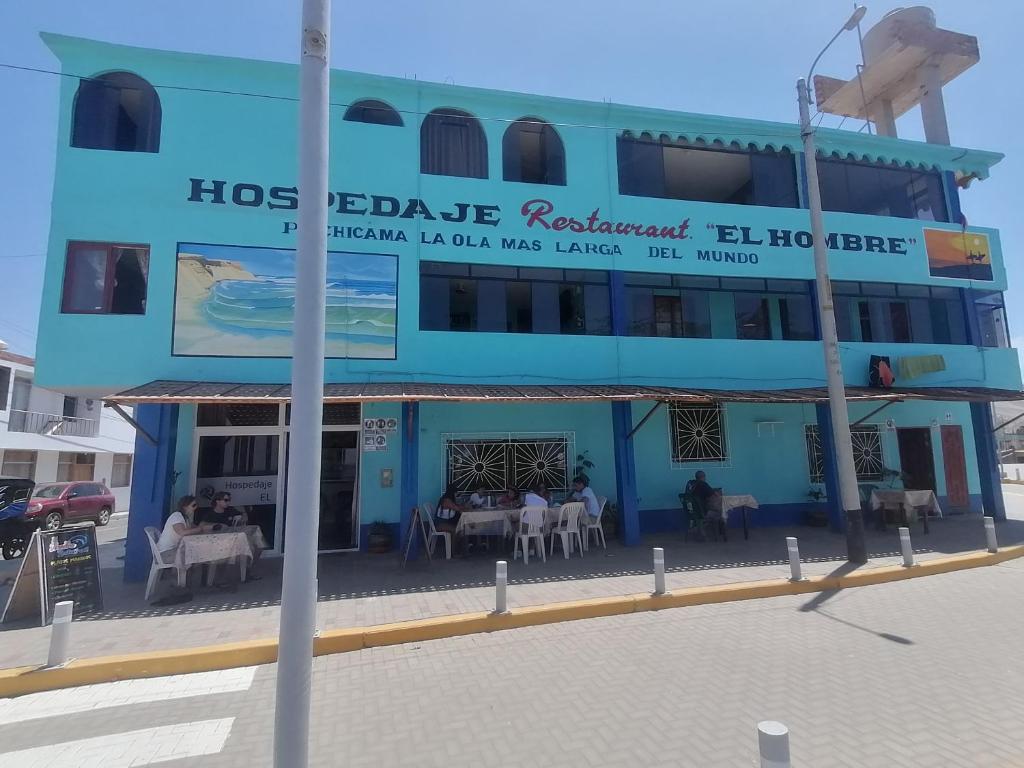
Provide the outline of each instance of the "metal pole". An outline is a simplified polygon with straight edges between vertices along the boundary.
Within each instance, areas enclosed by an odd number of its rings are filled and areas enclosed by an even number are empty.
[[[809,93],[805,79],[801,78],[797,83],[800,118],[800,130],[803,141],[813,244],[815,275],[820,325],[822,333],[830,410],[833,426],[834,443],[841,498],[845,515],[848,561],[855,563],[867,563],[866,542],[851,441],[849,421],[828,266],[828,258],[816,161],[814,135],[809,116]]]
[[[757,724],[760,761],[761,768],[791,768],[788,728],[782,723],[774,721],[762,721]]]
[[[288,545],[284,556],[274,738],[274,765],[278,768],[305,768],[308,764],[312,656],[316,614],[316,581],[325,326],[326,248],[329,130],[329,48],[330,0],[303,0],[302,13],[298,147],[298,187],[301,196],[298,212],[294,324],[293,328],[291,430],[285,539]]]
[[[654,595],[662,595],[666,593],[665,574],[665,567],[664,548],[657,547],[653,549],[653,557],[655,584]]]
[[[910,531],[906,526],[898,528],[899,534],[901,550],[903,558],[903,566],[910,567],[914,565],[914,556],[911,542]]]
[[[786,537],[787,548],[791,571],[791,581],[801,581],[802,577],[801,560],[798,545],[798,541],[796,537]]]
[[[52,622],[47,667],[55,667],[64,665],[68,660],[68,652],[73,614],[73,601],[62,601],[56,603]]]
[[[994,553],[998,552],[998,546],[995,528],[995,521],[993,517],[989,516],[984,516],[984,522],[985,532],[987,544],[987,548],[990,553]]]
[[[496,562],[496,586],[495,613],[500,614],[507,612],[507,561],[501,560]]]

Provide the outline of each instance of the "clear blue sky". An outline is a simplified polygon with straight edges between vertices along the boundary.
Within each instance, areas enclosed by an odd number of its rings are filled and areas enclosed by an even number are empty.
[[[505,4],[476,0],[446,0],[361,3],[336,1],[333,16],[332,67],[541,94],[791,122],[796,122],[795,80],[853,9],[849,1],[717,0],[713,3],[649,0],[636,6],[603,0]],[[1000,228],[1012,288],[1006,297],[1016,346],[1024,348],[1024,225],[1020,191],[1024,173],[1024,100],[1020,95],[1020,25],[1024,18],[1024,4],[1014,0],[967,3],[962,0],[932,0],[939,26],[979,37],[981,62],[944,89],[952,142],[957,145],[1006,153],[988,181],[974,183],[961,199],[970,223]],[[58,65],[37,34],[50,31],[146,47],[296,62],[300,0],[93,0],[86,2],[27,1],[0,6],[0,62],[54,69]],[[0,212],[0,335],[18,352],[33,354],[41,283],[42,261],[48,234],[57,115],[58,77],[0,69],[0,89],[6,106],[0,125]],[[842,36],[820,63],[818,73],[849,77],[860,60],[855,33]],[[898,128],[902,138],[922,139],[917,110],[901,118]],[[865,30],[896,5],[868,3]],[[827,117],[824,125],[838,125],[838,118]]]

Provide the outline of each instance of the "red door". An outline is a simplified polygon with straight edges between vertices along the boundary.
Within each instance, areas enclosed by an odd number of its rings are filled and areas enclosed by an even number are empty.
[[[947,496],[951,506],[957,508],[969,508],[969,499],[962,428],[958,425],[942,425],[941,430],[942,447]]]

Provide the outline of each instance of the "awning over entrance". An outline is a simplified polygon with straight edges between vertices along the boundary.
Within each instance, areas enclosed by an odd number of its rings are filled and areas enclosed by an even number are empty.
[[[328,403],[363,402],[524,402],[585,402],[651,400],[697,403],[731,402],[750,403],[810,403],[826,401],[828,397],[825,387],[770,390],[724,390],[635,385],[531,385],[427,383],[399,382],[400,383],[325,384],[324,401]],[[280,403],[290,401],[290,385],[171,381],[161,379],[105,398],[107,402],[116,404],[175,403]],[[913,400],[984,402],[1024,400],[1024,392],[984,388],[936,387],[904,388],[886,390],[866,387],[846,387],[847,401],[890,401]]]

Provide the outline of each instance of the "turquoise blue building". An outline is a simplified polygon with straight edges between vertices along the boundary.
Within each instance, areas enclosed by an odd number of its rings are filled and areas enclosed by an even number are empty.
[[[445,482],[494,490],[544,481],[558,495],[585,461],[592,486],[613,503],[623,540],[679,526],[678,493],[697,469],[726,492],[756,496],[753,525],[796,524],[823,512],[841,527],[815,299],[803,153],[795,125],[491,91],[338,71],[332,73],[330,183],[329,208],[328,325],[320,519],[323,551],[357,549],[375,521],[402,529],[416,504],[437,498]],[[294,256],[300,190],[296,189],[297,68],[290,65],[141,49],[45,34],[63,72],[52,219],[40,324],[37,383],[134,408],[139,428],[125,576],[141,579],[149,565],[142,527],[161,524],[178,495],[226,490],[259,522],[276,552],[283,551]],[[946,512],[1003,513],[988,403],[1020,396],[1021,378],[1001,302],[1007,279],[997,230],[964,222],[958,200],[971,180],[984,179],[1001,154],[820,128],[817,137],[833,287],[859,479],[864,487],[932,487]],[[871,387],[871,358],[884,358],[897,379],[891,388]]]

